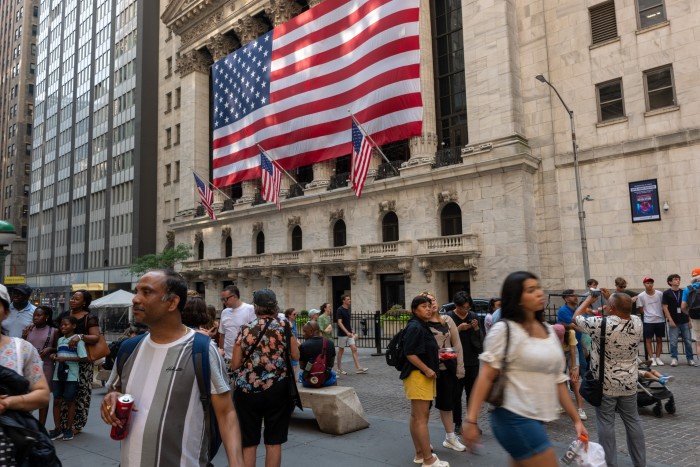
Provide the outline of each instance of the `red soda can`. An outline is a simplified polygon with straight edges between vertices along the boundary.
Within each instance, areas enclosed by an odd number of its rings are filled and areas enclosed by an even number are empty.
[[[114,440],[122,440],[128,435],[128,425],[131,413],[134,403],[134,398],[129,394],[124,394],[118,398],[115,407],[115,415],[121,421],[122,425],[121,427],[117,426],[112,426],[110,437]]]

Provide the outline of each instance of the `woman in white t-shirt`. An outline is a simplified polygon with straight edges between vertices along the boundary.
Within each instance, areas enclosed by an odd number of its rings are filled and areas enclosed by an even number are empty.
[[[483,364],[469,402],[463,428],[463,436],[466,443],[473,447],[480,439],[477,421],[482,406],[491,390],[494,380],[499,376],[507,344],[507,368],[504,375],[506,379],[503,404],[491,412],[490,422],[495,437],[517,466],[557,466],[557,458],[543,424],[558,418],[557,409],[560,404],[573,421],[577,436],[588,435],[568,394],[562,349],[556,336],[549,325],[544,323],[544,295],[536,275],[523,271],[510,273],[504,282],[501,295],[502,303],[502,319],[493,325],[484,343],[484,351],[479,357]]]

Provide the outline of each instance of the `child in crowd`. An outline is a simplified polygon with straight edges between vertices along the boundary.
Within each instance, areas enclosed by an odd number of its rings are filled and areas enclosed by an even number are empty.
[[[75,332],[78,322],[74,316],[67,316],[60,321],[60,330],[62,334],[58,341],[57,353],[51,356],[56,364],[53,377],[53,389],[54,401],[53,412],[55,428],[48,433],[52,440],[61,438],[65,441],[73,440],[73,423],[75,415],[76,405],[75,400],[78,387],[79,373],[79,363],[88,361],[86,349],[83,341],[79,340],[75,348],[70,348],[69,343]],[[68,412],[66,430],[62,432],[58,427],[60,419],[60,410],[63,403],[67,405]]]
[[[51,307],[45,306],[40,306],[35,309],[33,316],[32,324],[25,328],[23,332],[22,338],[30,342],[36,348],[43,363],[43,371],[49,386],[50,391],[52,388],[52,379],[54,368],[54,363],[50,356],[56,352],[56,347],[59,334],[58,330],[55,329],[51,326],[53,313]],[[39,408],[39,421],[42,425],[46,424],[48,413],[48,407]]]
[[[650,365],[652,360],[641,361],[638,357],[637,362],[638,360],[639,377],[646,379],[656,381],[664,385],[667,383],[672,381],[674,377],[670,375],[666,375],[662,374],[655,370],[651,369]]]

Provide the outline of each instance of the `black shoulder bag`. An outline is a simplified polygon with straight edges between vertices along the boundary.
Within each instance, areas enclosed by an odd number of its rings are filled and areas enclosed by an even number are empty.
[[[294,376],[294,370],[292,365],[290,352],[291,348],[291,338],[292,336],[291,323],[287,321],[287,325],[284,327],[285,331],[286,348],[285,351],[285,361],[287,368],[287,375],[290,407],[290,411],[293,411],[296,406],[303,412],[303,408],[297,385]]]
[[[601,405],[603,395],[604,373],[605,351],[606,323],[608,317],[603,317],[601,326],[600,349],[599,370],[597,379],[590,368],[588,370],[582,380],[579,392],[582,397],[593,406],[597,407]]]

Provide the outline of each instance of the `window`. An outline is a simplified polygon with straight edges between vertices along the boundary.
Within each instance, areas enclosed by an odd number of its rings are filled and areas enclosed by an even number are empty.
[[[173,178],[173,182],[179,182],[180,172],[180,161],[175,161],[174,171]]]
[[[597,85],[598,108],[599,114],[598,116],[599,122],[603,122],[623,117],[625,116],[623,96],[621,79],[617,79],[602,83]]]
[[[333,246],[337,247],[346,246],[346,226],[345,222],[341,219],[336,222],[333,227]]]
[[[618,37],[616,23],[615,5],[613,0],[596,6],[589,9],[591,28],[592,40],[592,44],[598,44]]]
[[[224,256],[227,257],[231,257],[232,255],[232,241],[231,236],[227,236],[225,240],[224,251]]]
[[[302,250],[302,229],[298,225],[293,228],[291,235],[291,251],[298,251]]]
[[[639,17],[639,24],[640,30],[654,25],[666,21],[666,17],[664,5],[664,0],[637,0],[637,4]]]
[[[165,165],[166,173],[166,179],[165,184],[170,184],[171,180],[171,164],[167,164]]]
[[[665,66],[644,72],[644,79],[646,94],[648,111],[676,105],[673,80],[672,66]]]
[[[166,131],[166,144],[165,148],[170,148],[172,143],[172,132],[171,128],[167,128]]]
[[[171,111],[172,109],[172,93],[168,92],[170,93],[166,93],[166,109],[165,111],[166,113]]]
[[[175,89],[175,104],[174,106],[176,109],[180,107],[181,103],[181,88],[179,87]]]
[[[166,57],[166,66],[167,70],[166,77],[167,77],[171,76],[172,72],[172,57],[168,57],[167,59]]]
[[[197,259],[199,260],[203,260],[204,258],[204,245],[203,241],[200,240],[197,245]]]
[[[458,235],[462,234],[462,227],[461,208],[455,203],[449,203],[443,207],[441,214],[441,236]]]
[[[181,128],[180,124],[176,124],[175,127],[175,136],[174,145],[176,145],[180,144]]]
[[[399,224],[397,215],[393,212],[388,212],[382,220],[382,242],[393,242],[399,240]]]
[[[257,233],[256,240],[256,254],[264,254],[265,252],[265,237],[263,232],[262,231]]]

